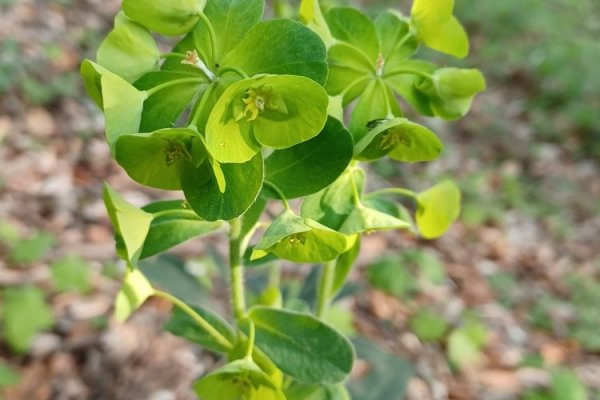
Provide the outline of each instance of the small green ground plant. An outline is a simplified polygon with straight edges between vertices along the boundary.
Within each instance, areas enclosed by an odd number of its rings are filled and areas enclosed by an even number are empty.
[[[404,117],[398,95],[420,114],[452,120],[465,116],[476,94],[486,87],[479,70],[442,67],[413,58],[421,45],[462,59],[468,54],[468,38],[453,13],[453,0],[415,0],[409,17],[396,10],[385,11],[374,20],[355,8],[333,8],[324,14],[317,0],[302,0],[299,12],[300,22],[290,19],[262,20],[265,0],[124,0],[114,27],[99,48],[96,62],[85,60],[80,68],[88,93],[105,114],[107,140],[112,155],[134,181],[149,187],[183,192],[184,200],[155,202],[139,209],[106,185],[103,197],[116,233],[117,253],[128,264],[123,286],[116,299],[116,318],[123,322],[152,295],[171,301],[176,307],[167,329],[226,357],[224,365],[195,382],[195,390],[200,399],[349,399],[345,384],[356,356],[351,341],[323,320],[334,297],[343,286],[360,250],[361,236],[379,231],[401,229],[432,239],[441,236],[459,215],[460,194],[455,184],[447,180],[419,193],[402,187],[366,192],[365,164],[385,157],[404,163],[432,161],[442,153],[443,144],[431,130]],[[205,308],[190,304],[151,285],[137,263],[192,238],[218,233],[228,227],[232,323]],[[313,313],[293,311],[282,307],[280,288],[275,281],[250,307],[245,293],[244,264],[254,265],[278,259],[319,265],[320,275]],[[173,48],[165,53],[156,43],[157,37],[172,38]],[[399,196],[414,204],[414,213],[394,199]]]

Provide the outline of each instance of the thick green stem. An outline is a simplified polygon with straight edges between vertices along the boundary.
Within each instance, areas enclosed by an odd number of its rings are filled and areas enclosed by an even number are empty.
[[[284,206],[286,210],[291,210],[291,208],[288,201],[286,197],[278,186],[274,184],[269,181],[266,180],[262,183],[266,186],[270,188],[279,196],[281,201],[282,201]]]
[[[316,301],[317,301],[315,314],[319,318],[323,318],[329,307],[334,278],[335,276],[336,260],[332,260],[324,264],[321,271]]]
[[[248,79],[249,77],[244,71],[238,68],[232,66],[228,66],[220,69],[218,73],[220,77],[221,76],[227,72],[231,72],[235,73],[239,76],[244,79]]]
[[[242,223],[241,218],[237,218],[230,221],[230,231],[229,235],[230,253],[230,268],[231,290],[231,299],[234,316],[237,322],[244,317],[246,308],[245,301],[244,276],[242,261],[242,240],[241,229]]]
[[[194,129],[198,130],[198,123],[204,109],[211,96],[213,91],[218,84],[218,83],[214,82],[208,86],[208,87],[202,95],[202,96],[196,107],[194,108],[189,121],[188,126]]]
[[[174,305],[179,308],[189,316],[216,341],[230,351],[233,347],[232,343],[220,333],[207,321],[184,302],[169,293],[158,290],[154,290],[153,295],[164,299],[170,302]]]
[[[215,63],[218,56],[217,51],[216,38],[216,34],[214,28],[214,27],[211,22],[206,15],[202,12],[201,11],[198,15],[203,22],[206,26],[208,30],[209,36],[211,43],[211,50],[212,62]]]

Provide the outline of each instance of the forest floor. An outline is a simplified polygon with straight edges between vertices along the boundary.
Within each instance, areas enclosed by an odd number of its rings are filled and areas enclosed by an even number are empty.
[[[355,314],[352,329],[393,353],[410,360],[415,370],[405,395],[409,400],[476,399],[519,399],[527,390],[550,386],[555,370],[573,371],[591,394],[600,391],[600,164],[578,150],[581,145],[573,134],[560,143],[539,141],[525,111],[526,88],[518,81],[513,87],[491,81],[489,90],[479,97],[472,112],[460,123],[425,122],[439,132],[448,149],[442,159],[427,166],[370,166],[373,181],[407,185],[421,190],[447,176],[454,177],[465,192],[463,218],[441,240],[425,242],[400,233],[367,236],[353,281],[361,289],[340,303]],[[136,186],[112,160],[103,138],[101,114],[83,93],[77,70],[82,58],[92,56],[118,9],[119,0],[12,1],[0,0],[0,291],[29,286],[42,289],[54,317],[52,326],[36,336],[29,348],[15,353],[0,335],[0,363],[6,362],[21,378],[2,393],[2,374],[0,370],[0,397],[9,400],[194,400],[190,383],[216,362],[212,356],[161,330],[171,307],[162,301],[152,300],[126,324],[116,324],[108,318],[119,285],[112,230],[106,217],[101,194],[104,180],[138,206],[159,198],[162,194]],[[452,334],[473,319],[482,328],[485,338],[465,364],[449,351]],[[79,291],[63,291],[56,287],[56,263],[75,258],[84,263],[89,274]],[[223,241],[218,237],[182,245],[175,253],[204,262],[222,251]],[[425,308],[448,324],[446,332],[428,341],[414,325],[415,316]],[[386,268],[371,268],[383,259],[397,262],[404,285],[389,288],[378,274]]]

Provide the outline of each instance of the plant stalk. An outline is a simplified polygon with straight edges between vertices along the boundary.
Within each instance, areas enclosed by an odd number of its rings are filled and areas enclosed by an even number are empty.
[[[316,302],[316,309],[315,313],[318,318],[323,318],[329,307],[331,299],[331,295],[335,274],[336,264],[336,260],[332,260],[323,265],[320,276]]]
[[[246,305],[245,302],[244,275],[242,260],[242,243],[243,239],[241,233],[242,222],[241,218],[237,218],[230,221],[229,245],[230,257],[231,300],[234,317],[238,321],[244,317]]]

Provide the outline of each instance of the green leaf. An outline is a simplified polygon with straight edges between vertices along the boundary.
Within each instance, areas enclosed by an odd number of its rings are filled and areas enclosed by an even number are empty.
[[[343,384],[329,385],[313,385],[300,382],[294,380],[285,390],[286,400],[350,400],[349,396]]]
[[[122,6],[125,13],[128,17],[146,27],[152,31],[171,36],[177,36],[189,32],[199,19],[199,13],[201,15],[207,0],[174,0],[168,1],[142,0],[123,0]]]
[[[21,379],[21,375],[16,371],[7,363],[3,361],[0,361],[0,389],[18,384]]]
[[[180,83],[165,87],[155,92],[148,97],[144,103],[141,122],[139,132],[152,132],[161,129],[174,127],[176,123],[182,115],[190,106],[195,98],[206,88],[206,84],[201,81],[202,76],[179,72],[165,71],[154,71],[146,74],[134,83],[136,88],[147,91],[160,85],[180,80]],[[198,82],[190,82],[187,78],[197,78]]]
[[[215,106],[208,119],[206,139],[208,150],[218,161],[236,163],[245,162],[252,158],[259,151],[263,145],[279,149],[287,148],[306,141],[318,135],[327,120],[328,97],[324,89],[313,81],[303,77],[287,75],[270,75],[239,81],[228,87]]]
[[[458,217],[460,213],[460,208],[461,196],[459,188],[451,181],[444,181],[429,189],[418,194],[416,198],[418,209],[417,207],[416,221],[420,232],[423,237],[427,239],[433,239],[439,237],[444,234]]]
[[[260,21],[264,11],[264,0],[220,0],[218,1],[208,1],[204,11],[214,28],[217,40],[216,58],[215,62],[220,64],[220,60],[241,42],[253,26]]]
[[[320,191],[336,180],[344,171],[352,159],[352,151],[353,143],[351,134],[347,131],[339,121],[329,118],[325,126],[319,135],[310,140],[287,149],[276,151],[265,160],[266,180],[279,188],[288,199],[306,196]],[[270,197],[279,198],[278,194],[267,190],[266,194]]]
[[[162,129],[154,132],[120,136],[116,143],[115,152],[115,158],[133,180],[144,185],[165,190],[180,190],[183,171],[187,168],[195,168],[197,175],[204,175],[205,182],[209,180],[212,172],[209,163],[204,163],[207,158],[207,154],[198,132],[185,128],[173,128],[171,129]]]
[[[390,107],[390,94],[384,83],[380,79],[371,81],[359,99],[352,113],[351,119],[349,124],[349,128],[353,135],[356,144],[366,135],[369,130],[369,125],[374,121],[390,118],[396,115]]]
[[[254,307],[249,312],[249,318],[254,322],[256,330],[256,344],[284,373],[304,382],[309,383],[331,384],[340,382],[346,378],[351,371],[354,359],[354,351],[350,342],[334,329],[310,315],[283,310],[263,307]]]
[[[154,291],[150,283],[139,269],[132,270],[127,269],[123,284],[117,295],[115,305],[115,319],[120,322],[125,322],[133,312],[140,308],[147,299],[153,295]]]
[[[479,70],[471,69],[441,68],[435,71],[432,75],[432,79],[422,81],[416,86],[418,90],[428,97],[433,114],[442,118],[449,120],[457,119],[465,115],[469,110],[476,94],[486,89],[485,79]]]
[[[454,6],[454,0],[415,0],[412,7],[411,14],[411,20],[417,32],[417,38],[427,46],[443,53],[452,55],[459,58],[463,58],[467,56],[469,51],[469,44],[467,35],[464,29],[456,18],[452,15]]]
[[[38,332],[50,328],[54,323],[54,317],[44,297],[44,292],[36,287],[30,286],[23,286],[16,288],[10,288],[4,289],[2,293],[3,307],[3,313],[2,318],[4,322],[3,335],[6,341],[13,350],[19,353],[25,353],[29,348],[34,338]]]
[[[363,170],[359,168],[353,168],[348,170],[343,174],[333,183],[324,190],[306,198],[301,209],[301,216],[311,218],[328,227],[335,230],[339,230],[349,214],[354,210],[355,206],[353,195],[353,181],[357,184],[357,192],[361,193],[364,186],[365,175]]]
[[[333,36],[338,43],[341,42],[352,46],[359,50],[363,57],[369,61],[374,71],[379,54],[379,42],[374,25],[368,16],[353,8],[340,7],[331,9],[326,13],[325,18]]]
[[[197,395],[202,399],[239,400],[239,399],[258,400],[285,400],[285,397],[281,391],[268,375],[252,362],[247,360],[236,360],[214,371],[197,381],[194,386]]]
[[[359,51],[353,47],[349,47],[341,44],[331,46],[328,52],[329,73],[325,88],[330,95],[341,95],[343,104],[346,105],[363,93],[368,84],[372,80],[373,68]]]
[[[301,0],[299,10],[299,14],[300,20],[316,33],[320,36],[327,48],[331,47],[334,42],[333,38],[324,17],[318,0]]]
[[[163,252],[192,238],[209,235],[223,226],[220,222],[209,222],[201,219],[181,201],[177,200],[173,201],[164,201],[151,204],[143,208],[144,211],[153,213],[153,219],[148,232],[140,258],[143,259]]]
[[[214,339],[212,335],[207,332],[186,313],[182,311],[178,308],[174,308],[171,318],[165,325],[165,329],[173,334],[184,338],[187,340],[219,353],[227,352],[229,349],[225,347],[218,341]],[[188,304],[191,308],[211,325],[224,337],[231,343],[235,343],[237,339],[235,332],[231,326],[220,316],[200,306],[196,305]]]
[[[298,262],[321,262],[333,260],[339,255],[346,251],[347,243],[346,236],[312,220],[295,215],[292,211],[287,210],[272,222],[262,238],[254,249],[251,259],[256,259],[272,253],[283,259]]]
[[[129,82],[134,82],[143,75],[158,68],[160,57],[160,51],[151,34],[142,26],[127,18],[123,12],[120,12],[115,19],[115,24],[114,28],[106,37],[100,46],[97,52],[97,62],[123,78]]]
[[[103,109],[103,103],[101,81],[102,74],[111,72],[109,70],[85,58],[82,63],[80,69],[80,73],[83,79],[84,87],[87,93],[97,105],[101,109]]]
[[[406,61],[410,57],[417,51],[418,43],[410,30],[409,20],[395,10],[387,10],[379,15],[375,21],[375,26],[381,46],[381,52],[384,62],[384,72],[401,67]]]
[[[286,19],[277,19],[260,22],[249,30],[235,48],[224,57],[221,62],[221,67],[236,67],[241,69],[251,76],[259,74],[287,74],[307,77],[320,84],[324,84],[327,76],[326,49],[319,36],[301,23]],[[277,38],[272,41],[268,38]]]
[[[409,381],[414,374],[414,370],[411,364],[406,360],[392,354],[378,345],[363,338],[354,339],[358,357],[366,362],[369,368],[367,374],[357,379],[351,380],[349,384],[350,393],[353,400],[368,400],[401,399],[405,392]]]
[[[359,159],[372,160],[379,158],[386,155],[395,160],[405,162],[418,162],[431,161],[437,158],[443,149],[443,145],[434,133],[428,129],[416,123],[414,123],[404,118],[393,118],[395,119],[384,120],[380,122],[365,135],[355,146],[355,154]]]
[[[412,317],[409,322],[411,330],[415,333],[420,340],[428,342],[434,342],[440,340],[444,335],[448,328],[448,324],[444,318],[433,311],[429,309],[424,309],[419,311],[414,315]]]
[[[118,251],[119,256],[128,262],[130,267],[134,268],[140,256],[153,218],[151,214],[137,208],[129,203],[121,196],[105,184],[104,189],[104,202],[116,235],[123,243],[122,251]]]
[[[91,288],[88,264],[80,256],[66,256],[54,262],[51,267],[52,278],[55,286],[60,292],[64,292],[73,290],[81,293],[85,293],[89,292]]]
[[[139,91],[124,80],[116,75],[112,74],[104,74],[101,79],[103,104],[105,120],[106,139],[112,151],[119,136],[129,133],[134,133],[139,131],[144,102],[147,97],[147,93]]]
[[[196,169],[188,169],[183,172],[182,186],[186,199],[194,211],[202,218],[208,221],[225,220],[230,220],[243,214],[255,201],[262,187],[263,175],[263,160],[260,153],[244,164],[225,164],[221,165],[223,177],[227,184],[223,193],[217,178],[213,175],[207,182],[204,176],[198,174]]]
[[[55,239],[51,234],[40,232],[29,238],[18,241],[10,251],[8,258],[11,262],[18,264],[29,264],[40,260],[45,257],[54,245],[55,243]]]
[[[376,231],[398,229],[403,229],[411,227],[410,223],[401,220],[393,216],[377,210],[369,208],[359,203],[346,218],[339,230],[342,233],[349,235],[364,233],[371,233]]]
[[[434,64],[418,60],[407,60],[400,64],[401,68],[398,70],[386,69],[384,79],[385,83],[397,93],[419,113],[426,116],[433,116],[435,115],[431,105],[431,100],[428,95],[418,89],[424,82],[428,82],[427,76],[432,75],[437,68]]]

